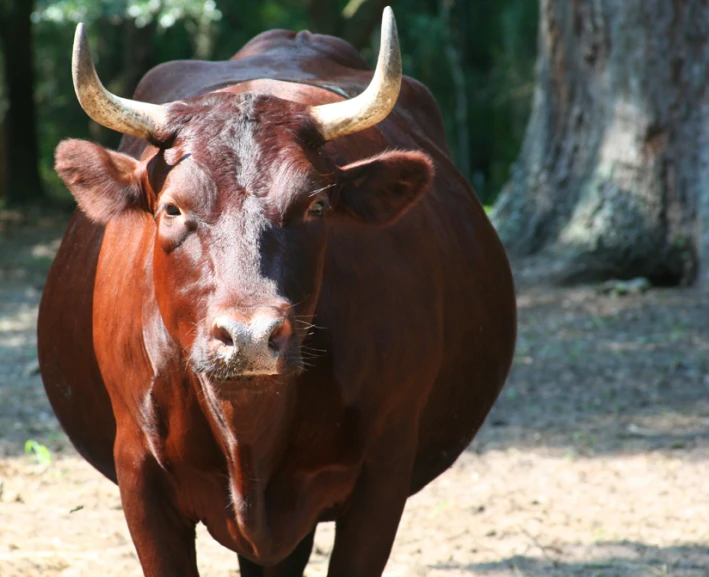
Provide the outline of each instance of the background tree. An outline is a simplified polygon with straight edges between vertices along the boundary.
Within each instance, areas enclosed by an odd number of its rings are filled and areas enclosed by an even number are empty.
[[[645,0],[637,3],[624,0],[541,0],[536,88],[532,113],[519,159],[492,215],[507,248],[518,256],[537,253],[554,258],[553,279],[568,282],[644,276],[659,284],[689,283],[696,277],[700,244],[699,207],[709,191],[709,137],[707,79],[709,60],[709,3],[702,1]]]
[[[0,5],[0,41],[3,52],[4,77],[8,107],[4,119],[0,124],[0,137],[5,141],[0,146],[0,153],[4,154],[0,162],[4,165],[0,177],[4,176],[7,200],[11,205],[36,201],[42,197],[42,187],[38,170],[38,158],[36,112],[34,96],[33,41],[31,23],[31,17],[34,7],[34,0],[1,0]]]

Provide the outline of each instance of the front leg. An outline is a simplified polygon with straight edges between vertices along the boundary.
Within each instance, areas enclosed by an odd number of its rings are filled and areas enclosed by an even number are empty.
[[[380,440],[378,454],[366,461],[344,514],[337,519],[334,545],[329,565],[328,577],[380,577],[387,563],[409,492],[412,472],[416,451],[415,433],[407,435],[400,429],[387,441]]]
[[[196,560],[195,541],[195,523],[179,514],[171,497],[172,492],[166,474],[146,447],[141,433],[128,434],[119,431],[116,438],[114,453],[119,488],[126,521],[144,573],[145,577],[199,577]]]

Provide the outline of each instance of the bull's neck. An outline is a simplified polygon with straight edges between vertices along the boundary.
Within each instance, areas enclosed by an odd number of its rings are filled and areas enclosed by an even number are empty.
[[[292,383],[267,378],[248,381],[240,386],[238,382],[216,385],[201,377],[196,377],[196,384],[200,390],[200,398],[214,434],[226,457],[229,471],[231,496],[238,526],[242,537],[249,541],[252,547],[267,540],[269,532],[265,500],[266,487],[286,448],[295,407],[292,392]]]

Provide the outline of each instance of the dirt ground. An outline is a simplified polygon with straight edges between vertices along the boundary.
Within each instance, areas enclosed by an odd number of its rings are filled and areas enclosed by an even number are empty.
[[[520,331],[514,367],[506,388],[477,439],[451,469],[409,501],[385,575],[440,577],[484,576],[507,577],[632,577],[649,576],[702,577],[709,573],[709,291],[656,289],[625,296],[603,293],[596,287],[550,289],[529,281],[526,265],[517,268]],[[78,457],[56,423],[44,395],[36,361],[35,321],[44,278],[68,216],[0,212],[0,577],[139,576],[140,571],[122,515],[117,489]],[[205,577],[238,575],[236,557],[200,531],[198,541],[200,567]],[[333,534],[332,525],[320,526],[307,576],[324,576]],[[26,450],[28,439],[49,448],[51,463]]]

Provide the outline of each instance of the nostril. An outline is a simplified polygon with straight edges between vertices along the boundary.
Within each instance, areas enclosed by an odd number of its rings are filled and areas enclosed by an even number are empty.
[[[270,351],[277,354],[283,351],[286,347],[288,339],[291,333],[290,325],[287,320],[278,323],[272,331],[269,338],[268,347]]]
[[[234,347],[234,341],[232,336],[230,332],[225,328],[219,324],[215,323],[213,330],[213,338],[219,341],[223,344],[228,347]]]
[[[272,335],[269,339],[268,346],[269,350],[274,353],[278,353],[280,351],[280,347],[277,338],[273,336]]]

